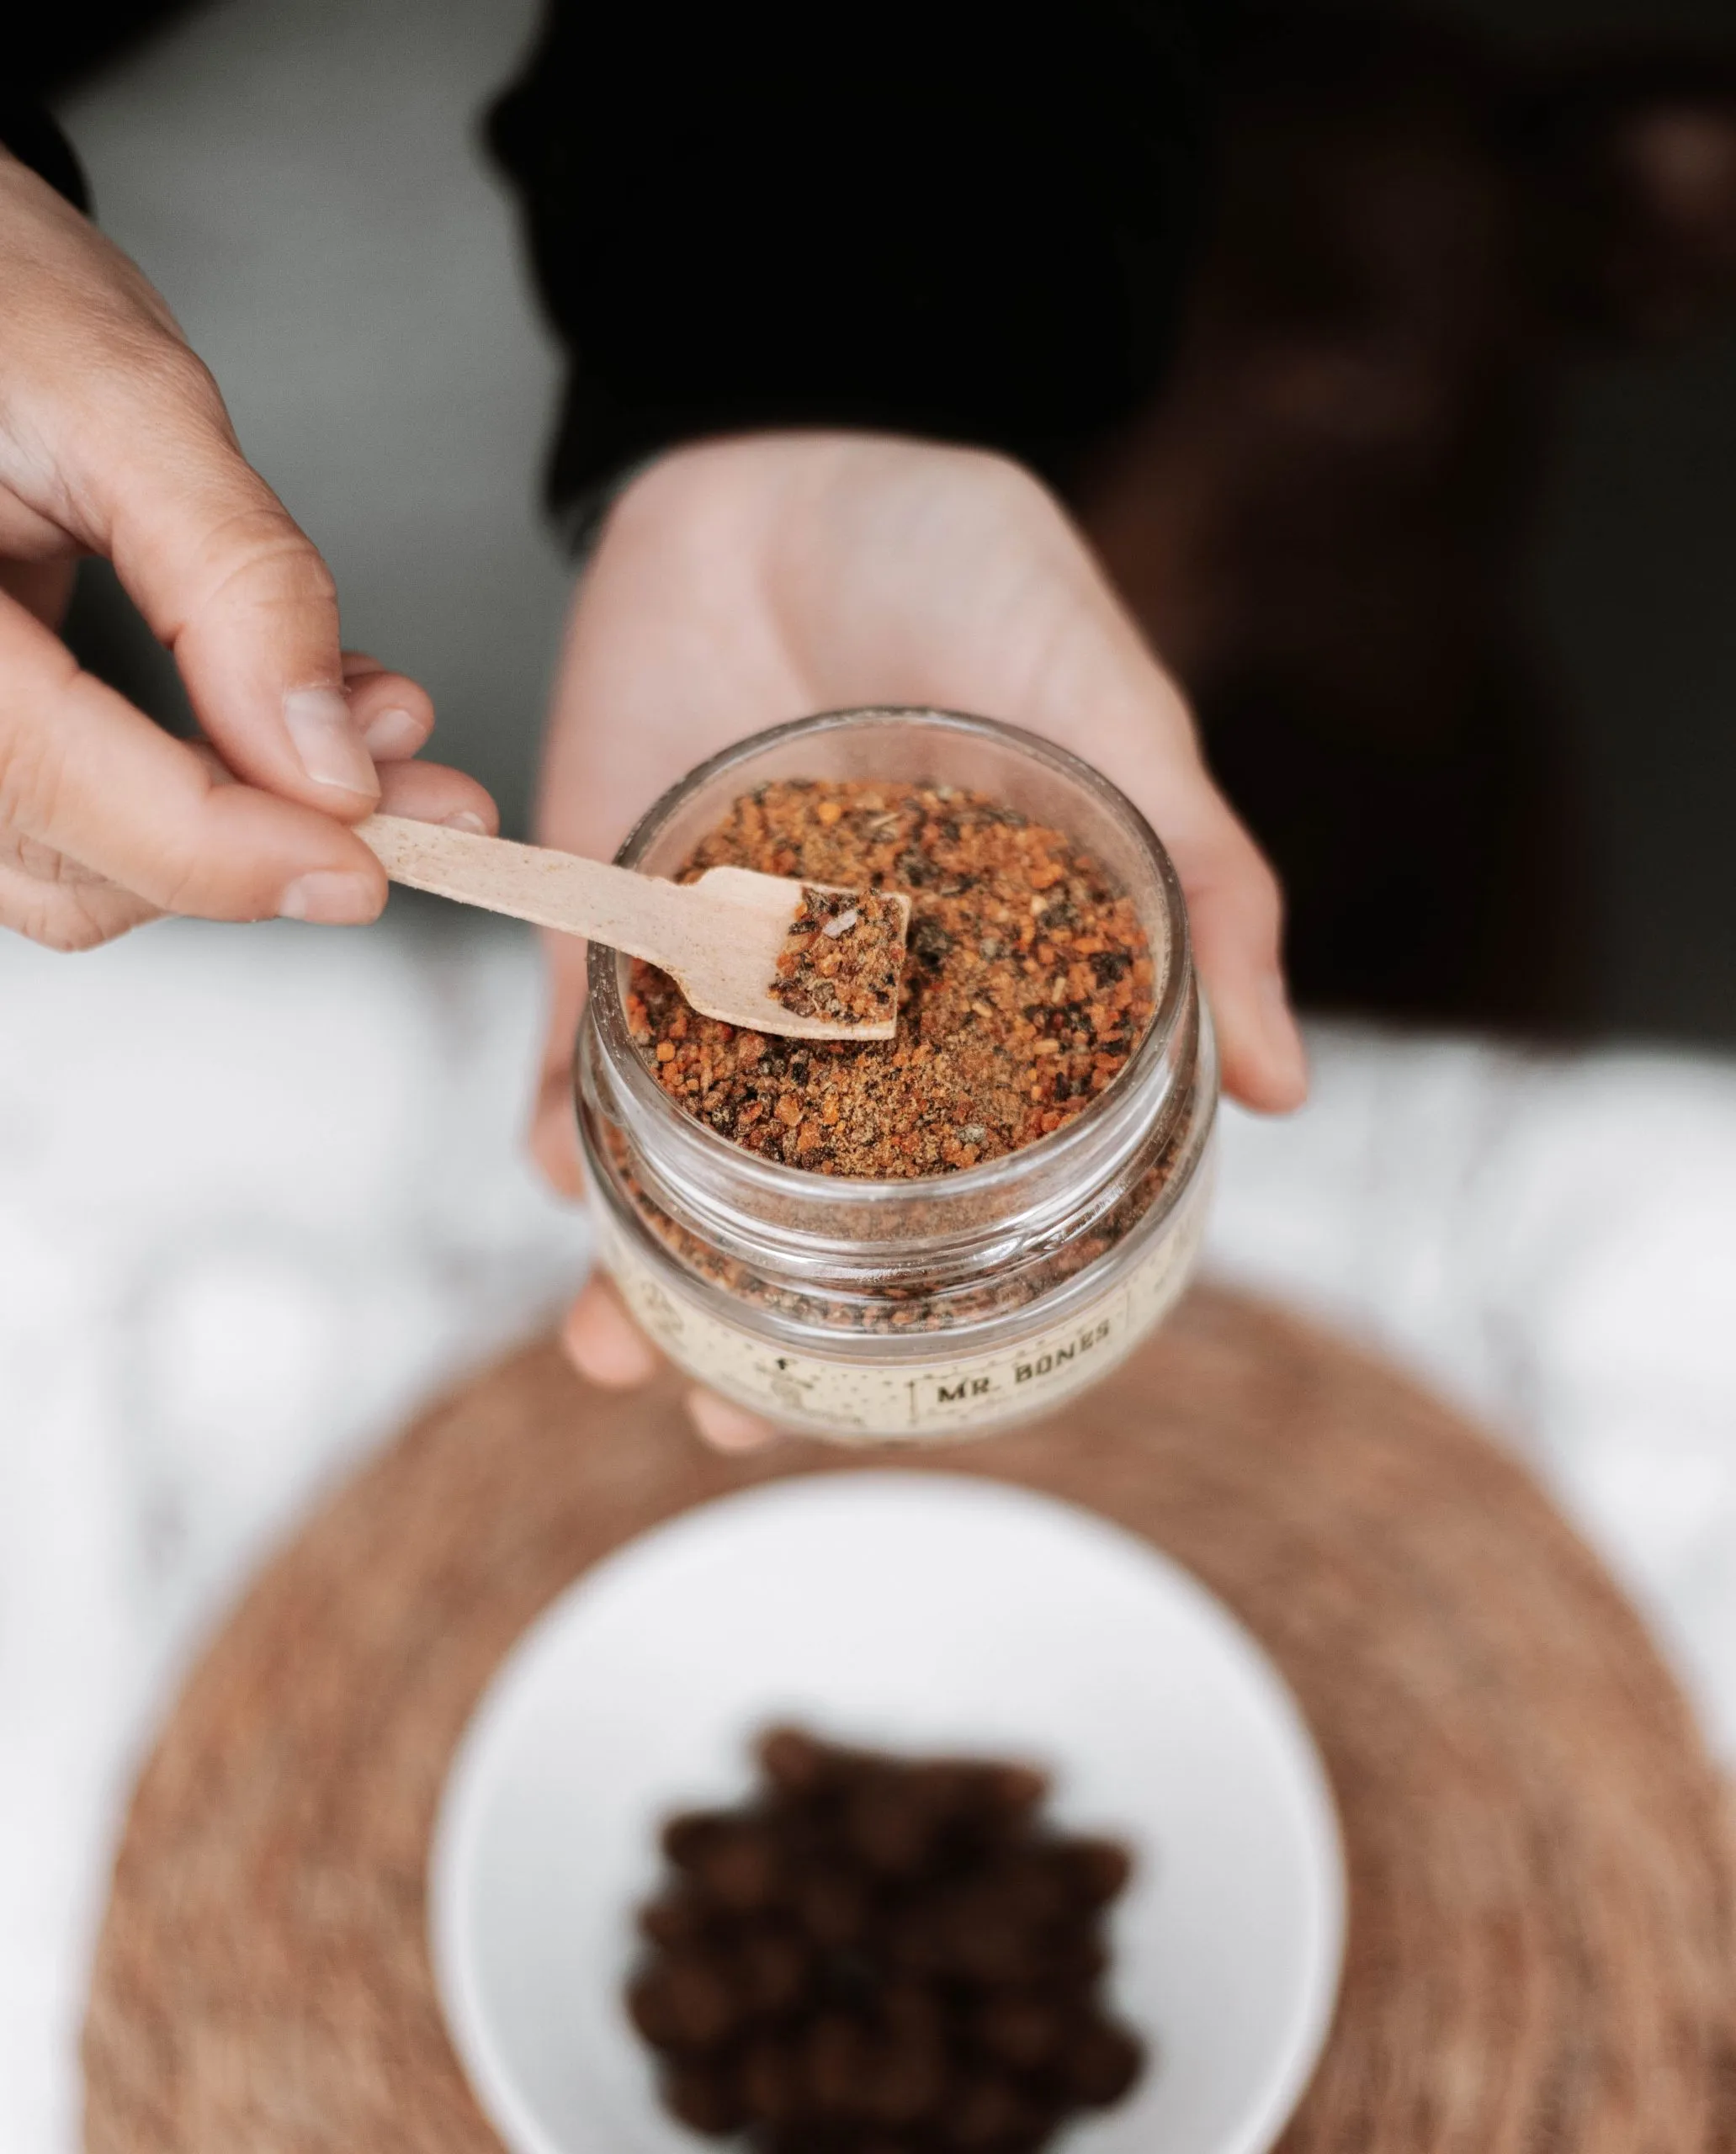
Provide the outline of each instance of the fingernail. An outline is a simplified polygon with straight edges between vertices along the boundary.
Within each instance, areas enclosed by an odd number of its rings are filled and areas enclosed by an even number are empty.
[[[459,810],[443,819],[443,826],[473,834],[484,835],[487,834],[487,825],[480,815],[471,810]]]
[[[414,755],[425,742],[428,729],[408,708],[394,705],[377,714],[361,731],[361,742],[373,758],[402,759]]]
[[[380,906],[375,888],[366,876],[343,871],[313,871],[297,878],[283,892],[279,908],[279,917],[322,924],[365,924],[377,916]]]
[[[380,788],[374,764],[353,725],[345,697],[337,690],[316,687],[288,692],[284,701],[284,719],[302,766],[311,781],[377,799]]]

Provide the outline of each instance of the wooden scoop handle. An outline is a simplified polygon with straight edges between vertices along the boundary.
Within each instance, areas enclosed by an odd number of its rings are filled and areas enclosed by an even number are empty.
[[[864,1016],[796,1015],[771,992],[804,888],[800,883],[730,866],[714,867],[690,885],[676,883],[592,859],[391,816],[376,815],[357,827],[394,882],[587,938],[656,965],[672,976],[693,1009],[739,1027],[795,1037],[839,1039],[889,1038],[896,1028],[895,1006]],[[902,960],[909,902],[900,897],[901,922],[893,978]]]
[[[394,882],[462,903],[591,939],[671,969],[679,968],[699,929],[692,889],[583,857],[389,815],[375,815],[357,826],[357,833],[372,849]]]

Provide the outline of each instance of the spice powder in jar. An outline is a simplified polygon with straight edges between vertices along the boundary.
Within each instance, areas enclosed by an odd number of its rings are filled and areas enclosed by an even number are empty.
[[[578,1088],[579,1126],[596,1199],[601,1254],[635,1317],[670,1357],[711,1388],[788,1427],[841,1441],[945,1439],[1050,1409],[1115,1365],[1175,1302],[1188,1275],[1204,1223],[1217,1085],[1211,1031],[1194,984],[1180,886],[1151,830],[1105,780],[1061,750],[992,722],[930,712],[836,714],[772,729],[714,759],[658,804],[621,855],[624,863],[683,879],[725,864],[794,878],[811,889],[793,942],[800,962],[780,970],[803,993],[879,995],[874,906],[899,894],[912,909],[893,1039],[823,1043],[739,1030],[695,1013],[656,968],[593,947]],[[822,939],[841,920],[837,941],[865,928],[861,962]],[[825,886],[866,894],[861,905],[827,898]]]
[[[821,1042],[745,1032],[693,1011],[666,974],[634,961],[628,1025],[668,1096],[719,1134],[751,1150],[813,1172],[874,1180],[942,1175],[1002,1156],[1059,1129],[1118,1075],[1153,1016],[1154,963],[1134,905],[1066,836],[974,793],[935,787],[793,780],[772,783],[741,798],[687,861],[681,880],[725,865],[872,892],[897,889],[911,899],[908,958],[898,993],[898,1033],[891,1041]]]

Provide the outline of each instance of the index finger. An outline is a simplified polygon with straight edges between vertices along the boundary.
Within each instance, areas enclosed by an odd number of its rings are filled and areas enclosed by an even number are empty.
[[[372,811],[380,798],[375,767],[353,721],[346,696],[335,581],[321,554],[239,449],[215,382],[189,349],[168,343],[144,366],[120,371],[94,422],[84,425],[77,457],[86,533],[108,556],[155,634],[173,654],[200,727],[243,781],[352,821]]]

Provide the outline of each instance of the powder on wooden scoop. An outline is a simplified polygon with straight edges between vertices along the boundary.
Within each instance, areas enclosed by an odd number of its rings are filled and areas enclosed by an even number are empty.
[[[794,1016],[855,1024],[880,1021],[894,1013],[905,947],[905,909],[895,897],[872,891],[843,891],[804,885],[801,905],[792,922],[768,993]]]

